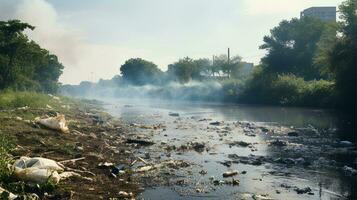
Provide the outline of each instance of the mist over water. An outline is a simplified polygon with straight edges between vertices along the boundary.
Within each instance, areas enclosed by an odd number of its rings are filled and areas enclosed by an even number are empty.
[[[200,82],[192,81],[185,84],[181,84],[176,82],[171,82],[165,85],[152,85],[136,86],[132,85],[114,86],[102,86],[98,84],[92,84],[85,86],[77,85],[79,86],[64,86],[62,89],[62,94],[71,96],[101,99],[106,98],[141,98],[157,99],[180,100],[193,100],[198,101],[202,100],[209,101],[220,101],[224,100],[225,95],[222,89],[223,87],[221,84],[215,81]]]

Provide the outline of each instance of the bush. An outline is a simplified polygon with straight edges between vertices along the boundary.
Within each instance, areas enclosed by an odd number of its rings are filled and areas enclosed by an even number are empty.
[[[329,107],[334,106],[333,101],[334,103],[335,96],[334,83],[330,81],[322,80],[318,80],[306,81],[302,78],[294,75],[288,74],[274,75],[268,76],[266,75],[256,74],[248,83],[245,89],[242,94],[242,98],[243,102],[248,103],[250,102],[262,104],[284,105],[305,106]]]

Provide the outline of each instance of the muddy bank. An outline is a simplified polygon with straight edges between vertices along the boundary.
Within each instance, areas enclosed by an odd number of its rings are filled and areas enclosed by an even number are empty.
[[[126,124],[104,112],[98,102],[61,102],[58,97],[58,104],[62,105],[54,107],[49,105],[39,108],[24,107],[1,111],[0,118],[0,133],[14,145],[9,153],[12,160],[10,164],[15,160],[23,156],[48,158],[61,163],[65,168],[80,174],[84,178],[74,177],[61,181],[56,185],[49,183],[39,185],[17,180],[12,174],[0,181],[1,187],[15,194],[29,197],[32,192],[42,199],[83,199],[134,198],[145,187],[146,177],[143,172],[158,169],[168,169],[186,165],[186,162],[169,160],[159,165],[152,165],[133,153],[144,144],[130,138],[135,134],[132,126]],[[46,118],[56,116],[63,113],[69,129],[66,133],[56,130],[52,130],[36,122],[35,117]],[[157,185],[161,180],[156,180]]]

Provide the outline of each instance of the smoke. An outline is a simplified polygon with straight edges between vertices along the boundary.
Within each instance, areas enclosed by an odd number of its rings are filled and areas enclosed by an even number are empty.
[[[150,99],[152,100],[157,99],[180,100],[196,100],[221,101],[224,97],[224,93],[223,86],[219,83],[215,81],[206,81],[202,82],[192,81],[186,84],[182,84],[175,82],[171,82],[164,85],[146,85],[142,86],[124,85],[113,85],[111,86],[92,83],[88,83],[75,86],[71,85],[67,85],[62,88],[62,94],[70,96],[83,97],[87,98],[102,99],[103,97],[110,98],[119,98],[142,99]]]
[[[123,48],[115,45],[99,44],[89,41],[85,31],[68,25],[62,22],[61,18],[53,6],[44,0],[2,0],[0,10],[0,20],[19,19],[36,27],[35,31],[28,31],[27,34],[30,38],[52,53],[58,56],[60,60],[65,67],[64,73],[59,80],[66,83],[76,84],[84,80],[96,81],[100,78],[111,78],[114,73],[119,73],[119,67],[128,57],[138,57],[143,56],[144,51],[140,50]]]

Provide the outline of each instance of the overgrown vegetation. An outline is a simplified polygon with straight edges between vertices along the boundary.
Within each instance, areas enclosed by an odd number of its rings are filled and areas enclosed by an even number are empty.
[[[53,93],[57,91],[59,84],[58,79],[61,74],[64,67],[59,62],[57,57],[41,47],[33,41],[29,40],[27,36],[23,32],[27,29],[34,30],[34,27],[26,23],[21,22],[18,20],[12,20],[8,21],[0,21],[0,90],[6,89],[40,91]]]

